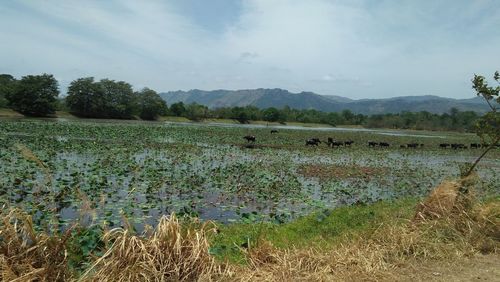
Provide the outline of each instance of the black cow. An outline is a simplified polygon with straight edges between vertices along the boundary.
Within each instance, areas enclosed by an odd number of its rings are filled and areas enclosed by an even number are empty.
[[[249,135],[242,137],[248,141],[246,142],[254,142],[256,141],[256,137],[252,135]]]
[[[452,145],[451,143],[451,148],[456,150],[457,149],[467,149],[467,146],[463,145],[465,144],[457,143],[453,143]]]
[[[400,148],[406,148],[406,145],[400,145]]]
[[[355,142],[351,140],[348,140],[344,142],[344,145],[346,146],[350,146]]]
[[[308,146],[318,146],[321,141],[317,138],[312,138],[307,140],[306,139],[305,145]]]
[[[419,144],[415,143],[411,143],[407,144],[407,147],[410,148],[416,149],[417,148]]]
[[[450,147],[450,144],[446,143],[442,143],[438,145],[440,146],[438,147],[445,149],[448,147]]]
[[[334,140],[334,139],[330,137],[328,137],[327,140],[327,145],[330,146],[332,142],[333,144]]]
[[[330,144],[332,148],[335,147],[343,146],[344,144],[343,142],[339,141],[334,141],[330,143]]]
[[[379,142],[379,146],[382,147],[388,147],[391,145],[389,143],[385,142]]]
[[[369,147],[375,147],[379,144],[377,142],[369,141],[368,144]]]
[[[278,133],[278,130],[274,130],[276,129],[272,130],[271,129],[271,134],[273,134]]]
[[[471,143],[470,146],[471,150],[473,148],[478,149],[476,148],[481,148],[481,144],[475,143]]]

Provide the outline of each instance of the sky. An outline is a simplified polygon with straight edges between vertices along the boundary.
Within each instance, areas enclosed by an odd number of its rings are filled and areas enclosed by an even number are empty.
[[[201,89],[205,90],[226,89],[281,88],[294,92],[310,91],[325,95],[338,95],[354,99],[420,95],[434,95],[456,98],[469,98],[474,96],[470,81],[475,73],[491,78],[496,70],[500,70],[500,1],[496,0],[379,0],[344,0],[173,0],[156,1],[108,0],[104,1],[50,0],[0,0],[0,73],[9,73],[18,78],[28,74],[52,73],[58,79],[63,91],[72,80],[82,77],[106,78],[127,81],[137,89],[148,87],[158,91]]]

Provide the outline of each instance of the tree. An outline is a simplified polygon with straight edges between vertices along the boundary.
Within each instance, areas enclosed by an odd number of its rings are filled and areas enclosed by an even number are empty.
[[[11,75],[7,74],[0,74],[0,108],[2,108],[6,107],[8,103],[7,96],[12,94],[15,89],[16,83],[17,82],[15,78]]]
[[[15,110],[25,115],[34,116],[46,116],[55,113],[56,105],[56,101],[59,94],[58,83],[52,74],[43,74],[41,75],[31,75],[25,76],[17,83],[12,92],[8,93],[6,97],[9,102],[9,105]]]
[[[464,176],[469,176],[479,162],[486,154],[489,151],[498,145],[500,141],[500,114],[497,110],[497,105],[500,104],[500,75],[497,70],[494,75],[494,79],[499,85],[495,87],[489,85],[483,76],[474,75],[472,80],[473,86],[472,88],[476,91],[477,96],[482,96],[490,107],[490,111],[483,115],[479,120],[476,127],[478,136],[483,140],[483,143],[487,143],[489,145],[470,167]]]
[[[66,98],[66,103],[72,113],[80,116],[89,117],[100,117],[106,115],[103,113],[104,105],[104,100],[103,93],[99,91],[99,85],[95,82],[93,77],[87,77],[78,79],[71,82],[68,88],[68,94]]]
[[[196,121],[200,121],[208,117],[208,109],[206,106],[198,104],[193,102],[194,103],[189,104],[186,109],[186,117],[191,120]]]
[[[273,107],[272,107],[265,109],[263,112],[263,119],[266,121],[272,122],[276,122],[278,121],[282,122],[284,121],[281,114],[279,110]]]
[[[170,112],[175,116],[184,116],[186,113],[186,109],[183,102],[176,102],[178,103],[173,103],[170,108]]]
[[[132,87],[129,83],[122,81],[117,81],[106,79],[102,79],[98,84],[100,92],[101,90],[103,95],[104,101],[104,112],[108,113],[109,117],[114,118],[125,119],[133,117],[137,112],[137,101],[133,91]]]
[[[136,93],[138,101],[139,107],[139,115],[141,119],[148,120],[156,120],[159,115],[164,115],[167,109],[167,105],[165,101],[157,94],[157,92],[148,88],[143,88],[140,92]]]
[[[123,81],[116,81],[107,79],[103,79],[98,82],[94,82],[94,77],[82,78],[72,81],[68,89],[68,96],[66,100],[67,105],[74,114],[87,117],[102,118],[115,118],[124,119],[131,118],[138,113],[137,97],[134,92],[130,84]]]
[[[243,124],[245,124],[249,122],[250,117],[245,108],[241,107],[233,107],[231,110],[231,119],[234,119]]]

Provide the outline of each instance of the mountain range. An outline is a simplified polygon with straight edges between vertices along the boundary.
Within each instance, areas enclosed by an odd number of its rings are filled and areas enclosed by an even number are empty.
[[[261,89],[235,90],[220,90],[206,91],[197,89],[186,91],[173,91],[160,93],[160,96],[170,104],[178,102],[203,104],[211,108],[242,106],[252,105],[261,108],[266,108],[273,107],[280,108],[287,106],[297,109],[314,109],[326,112],[338,112],[347,109],[355,113],[368,114],[374,114],[397,113],[404,111],[409,111],[413,112],[426,111],[433,113],[442,113],[449,112],[452,107],[456,108],[461,111],[475,111],[481,113],[488,111],[488,107],[481,97],[476,97],[468,99],[455,99],[429,95],[421,96],[408,96],[380,99],[365,99],[355,100],[345,97],[330,95],[321,95],[311,92],[292,93],[283,89]]]

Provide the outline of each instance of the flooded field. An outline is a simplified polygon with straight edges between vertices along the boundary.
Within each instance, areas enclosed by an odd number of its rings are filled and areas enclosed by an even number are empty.
[[[0,204],[8,206],[19,206],[33,214],[37,225],[55,224],[62,228],[75,221],[87,224],[96,223],[119,227],[126,217],[139,230],[146,224],[153,224],[159,216],[173,212],[224,222],[241,221],[264,221],[285,222],[318,209],[357,204],[367,204],[382,200],[423,196],[436,184],[444,179],[458,176],[462,165],[473,160],[481,153],[479,149],[439,149],[439,142],[471,143],[479,141],[473,134],[363,130],[279,128],[279,134],[270,134],[270,128],[262,127],[178,124],[168,123],[69,121],[52,122],[0,120]],[[496,149],[478,167],[480,195],[500,195],[500,151]],[[329,148],[323,143],[318,146],[305,146],[305,140],[312,137],[325,141],[329,136],[338,140],[354,140],[352,147]],[[248,134],[256,136],[256,144],[251,148],[245,148],[246,141],[242,137]],[[386,142],[391,145],[387,148],[368,148],[367,141]],[[413,142],[425,145],[417,149],[400,148],[400,145]]]

